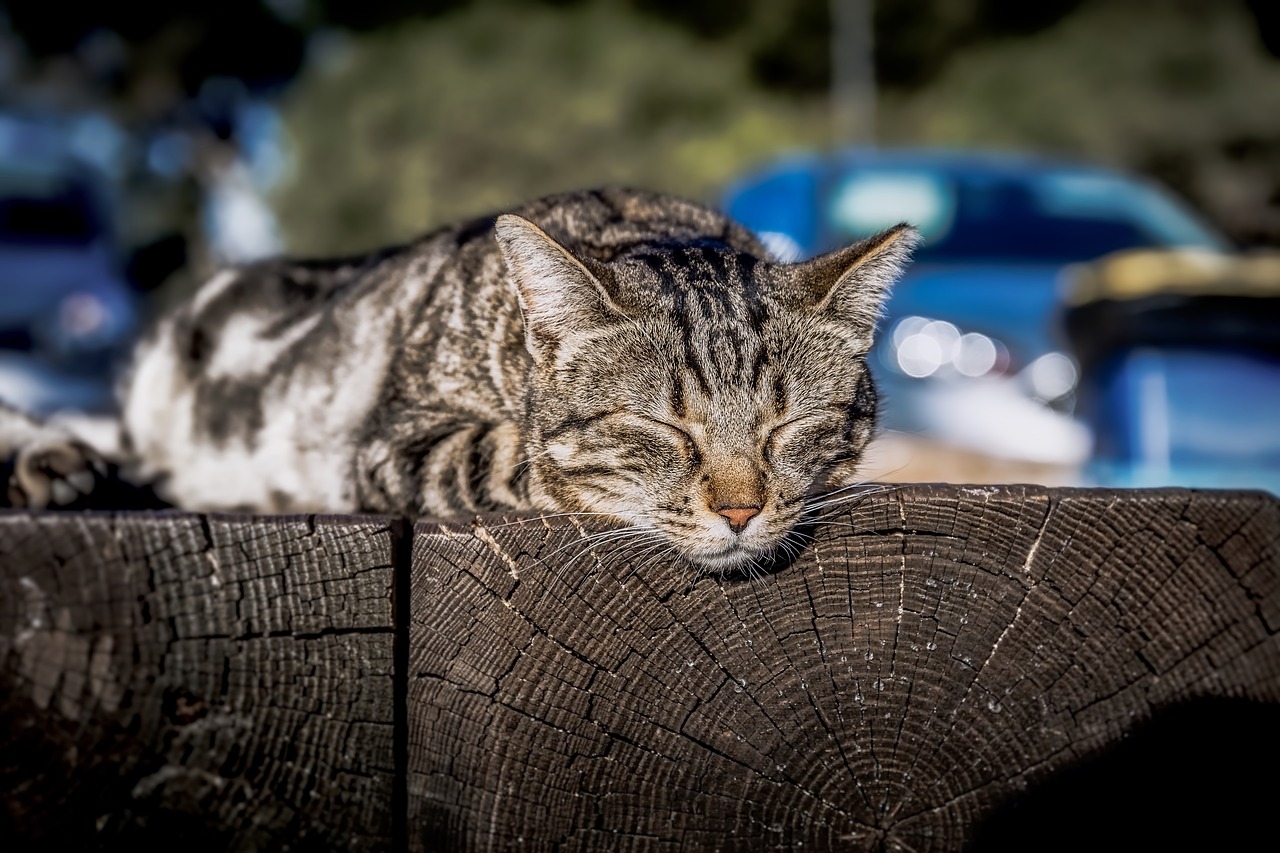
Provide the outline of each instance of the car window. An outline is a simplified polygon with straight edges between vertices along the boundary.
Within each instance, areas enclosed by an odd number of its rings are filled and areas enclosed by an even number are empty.
[[[925,239],[916,257],[923,262],[993,261],[1057,264],[1089,260],[1120,249],[1166,246],[1186,246],[1221,249],[1224,243],[1166,196],[1143,184],[1104,175],[1067,172],[1024,175],[953,174],[897,168],[856,170],[839,179],[830,193],[827,214],[834,243],[847,242],[850,237],[862,237],[903,220],[917,224]]]
[[[1035,184],[1039,205],[1048,214],[1063,218],[1123,218],[1134,223],[1155,245],[1223,250],[1227,248],[1223,239],[1208,229],[1169,195],[1146,183],[1097,174],[1064,172],[1042,176]]]
[[[0,168],[0,243],[11,244],[85,244],[100,236],[102,228],[89,187],[71,175],[6,166]]]
[[[956,204],[956,192],[953,183],[938,175],[916,171],[894,170],[870,170],[850,175],[838,183],[831,195],[828,207],[828,220],[844,235],[866,236],[904,221],[912,223],[929,242],[943,239],[953,226]]]

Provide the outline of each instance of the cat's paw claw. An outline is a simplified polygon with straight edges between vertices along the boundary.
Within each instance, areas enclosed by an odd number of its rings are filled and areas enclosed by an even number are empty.
[[[69,507],[87,498],[107,475],[107,465],[92,449],[73,439],[48,441],[18,450],[7,467],[11,467],[6,486],[8,506],[36,509]]]

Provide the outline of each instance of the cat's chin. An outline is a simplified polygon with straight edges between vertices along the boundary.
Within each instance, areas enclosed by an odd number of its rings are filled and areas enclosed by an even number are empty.
[[[753,564],[757,564],[762,560],[766,560],[773,554],[772,550],[761,550],[734,544],[720,552],[706,553],[686,553],[686,559],[701,569],[722,575],[727,575],[746,570]]]

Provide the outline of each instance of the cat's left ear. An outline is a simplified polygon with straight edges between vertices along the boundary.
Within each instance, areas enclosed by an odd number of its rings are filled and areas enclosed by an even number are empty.
[[[571,336],[598,330],[624,317],[624,311],[610,296],[600,279],[583,262],[539,227],[518,215],[504,214],[496,219],[495,232],[509,275],[516,288],[526,327],[526,346],[538,363],[552,359],[559,344]]]
[[[900,276],[920,238],[919,233],[908,224],[903,223],[846,247],[795,265],[794,280],[811,308],[855,329],[869,341],[891,286]]]

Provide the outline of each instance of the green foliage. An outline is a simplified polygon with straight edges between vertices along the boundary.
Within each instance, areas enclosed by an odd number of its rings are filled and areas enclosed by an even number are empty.
[[[605,0],[562,10],[481,2],[447,15],[361,36],[335,65],[313,69],[296,84],[285,104],[287,126],[296,158],[294,174],[276,201],[293,252],[327,254],[356,250],[416,235],[434,224],[499,208],[547,192],[609,183],[633,185],[707,198],[741,170],[786,148],[822,145],[828,134],[826,103],[821,97],[788,98],[754,88],[743,52],[733,41],[708,42],[643,15],[628,6]]]
[[[494,210],[542,193],[605,183],[630,184],[709,200],[743,169],[788,149],[822,147],[830,141],[827,93],[812,84],[826,73],[825,0],[710,0],[685,7],[673,0],[564,0],[530,5],[499,0],[458,0],[455,9],[385,29],[355,34],[342,62],[313,67],[292,88],[284,106],[295,155],[294,177],[276,199],[293,252],[325,254],[352,251],[411,237],[436,224]],[[1268,53],[1245,3],[1153,3],[1140,0],[1055,0],[1015,15],[1016,0],[881,0],[875,4],[879,67],[894,69],[883,90],[876,123],[883,142],[1048,151],[1145,171],[1174,186],[1244,243],[1280,241],[1280,86],[1280,63]],[[731,6],[740,16],[722,23]]]
[[[1280,208],[1268,197],[1280,183],[1280,64],[1265,49],[1253,20],[1239,4],[1158,4],[1098,2],[1086,5],[1053,28],[1025,38],[995,43],[957,55],[944,75],[920,91],[889,96],[881,106],[886,141],[1049,151],[1147,172],[1176,187],[1243,241],[1280,239]]]

